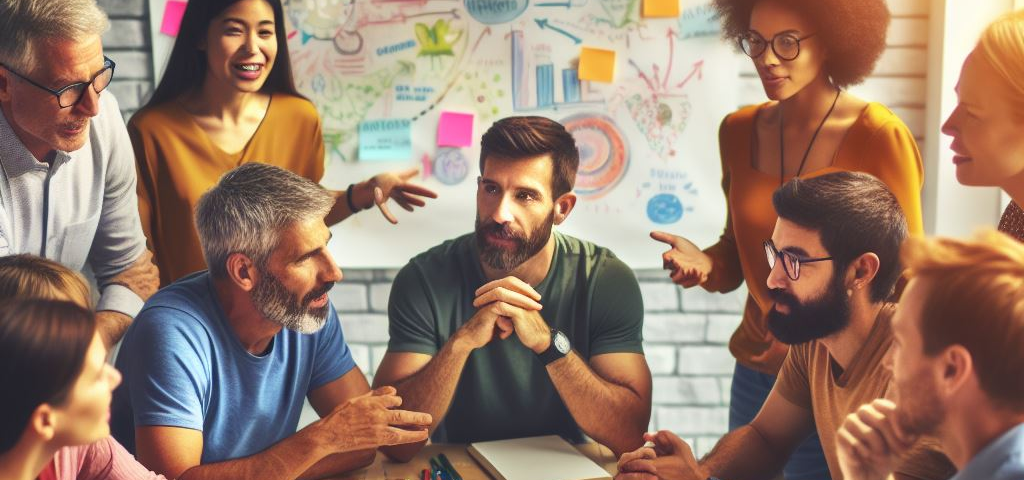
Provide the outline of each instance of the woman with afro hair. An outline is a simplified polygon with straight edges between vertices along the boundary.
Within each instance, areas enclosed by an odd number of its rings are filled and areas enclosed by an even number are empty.
[[[741,324],[731,338],[729,347],[737,361],[731,386],[730,430],[748,424],[759,411],[772,388],[789,349],[768,330],[765,318],[773,306],[766,283],[770,270],[762,242],[771,237],[777,218],[770,199],[774,190],[793,177],[807,178],[838,171],[862,171],[880,178],[896,196],[905,213],[911,234],[923,232],[920,198],[923,176],[922,162],[915,139],[904,123],[884,105],[855,97],[845,89],[861,82],[871,73],[885,47],[890,15],[885,0],[714,0],[714,4],[722,19],[724,38],[735,43],[752,61],[769,101],[735,111],[723,120],[719,132],[723,187],[728,207],[727,223],[719,242],[702,250],[685,238],[662,232],[652,232],[652,237],[673,247],[662,256],[674,282],[686,288],[699,285],[711,292],[730,292],[746,282],[749,293]],[[794,453],[784,471],[787,480],[828,478],[829,473],[817,436],[812,436]]]

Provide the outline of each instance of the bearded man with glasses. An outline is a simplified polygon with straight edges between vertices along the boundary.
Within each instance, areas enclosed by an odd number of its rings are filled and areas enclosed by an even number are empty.
[[[100,330],[108,346],[116,342],[158,285],[158,273],[145,242],[138,214],[133,151],[116,101],[110,93],[103,94],[114,74],[115,62],[104,56],[100,36],[108,27],[108,19],[93,0],[0,0],[0,211],[0,255],[30,253],[55,260],[77,271],[90,266],[102,293],[97,306]]]
[[[622,455],[616,480],[725,478],[732,480],[774,478],[801,442],[815,431],[820,437],[831,478],[843,479],[837,456],[836,433],[843,420],[863,403],[892,394],[892,373],[886,362],[894,341],[890,322],[896,306],[888,302],[902,273],[899,257],[900,247],[907,235],[907,223],[897,199],[882,182],[865,173],[838,172],[806,179],[792,179],[774,192],[772,199],[778,218],[772,237],[763,243],[770,271],[766,283],[773,301],[766,323],[775,337],[791,347],[775,384],[754,420],[724,436],[707,456],[698,462],[685,442],[666,430],[644,437],[655,445]],[[895,479],[947,479],[956,471],[934,438],[922,438],[895,462]]]

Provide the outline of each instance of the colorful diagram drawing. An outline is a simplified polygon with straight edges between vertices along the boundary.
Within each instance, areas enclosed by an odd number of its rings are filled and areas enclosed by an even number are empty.
[[[560,121],[575,138],[580,156],[580,162],[576,182],[575,192],[584,199],[593,200],[600,198],[615,188],[623,178],[629,167],[629,146],[626,138],[611,118],[599,113],[581,113],[566,118]]]
[[[398,1],[378,3],[349,0],[284,0],[289,24],[289,46],[297,88],[319,109],[329,160],[351,162],[356,160],[357,137],[355,133],[359,122],[367,118],[403,118],[415,121],[436,106],[455,83],[468,47],[469,37],[465,12],[457,8],[457,2]]]

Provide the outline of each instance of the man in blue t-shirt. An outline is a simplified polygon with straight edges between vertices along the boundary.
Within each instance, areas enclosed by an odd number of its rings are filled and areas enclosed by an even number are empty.
[[[170,478],[319,478],[365,466],[373,460],[377,446],[424,441],[432,418],[426,414],[393,409],[402,403],[390,386],[371,392],[365,377],[354,362],[326,292],[343,277],[326,247],[331,235],[323,219],[337,199],[317,184],[274,166],[250,163],[229,172],[196,204],[196,224],[209,271],[196,273],[165,288],[150,299],[125,336],[116,364],[125,380],[114,396],[112,432],[149,468]],[[296,432],[303,399],[307,398],[322,419]]]

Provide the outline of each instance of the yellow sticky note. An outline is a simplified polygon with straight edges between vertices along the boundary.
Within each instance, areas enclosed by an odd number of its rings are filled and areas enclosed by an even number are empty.
[[[680,13],[679,0],[643,0],[642,11],[641,13],[643,17],[679,17]]]
[[[613,50],[608,50],[589,47],[582,47],[580,56],[578,76],[579,80],[586,80],[610,83],[614,80],[616,60],[616,52]]]

